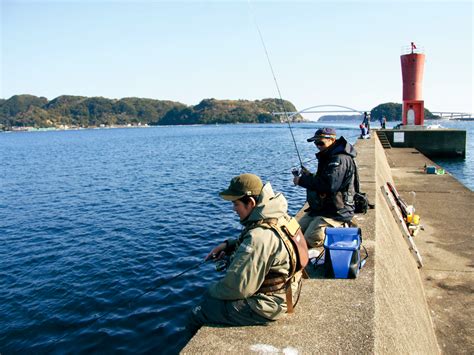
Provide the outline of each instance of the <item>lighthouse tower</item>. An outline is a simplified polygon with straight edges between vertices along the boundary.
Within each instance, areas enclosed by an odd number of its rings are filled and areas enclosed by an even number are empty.
[[[425,59],[425,55],[418,50],[413,42],[411,42],[411,48],[408,54],[401,55],[401,62],[403,86],[403,97],[402,120],[404,126],[411,126],[415,125],[422,126],[424,122],[424,102],[422,98],[422,88],[423,72]]]

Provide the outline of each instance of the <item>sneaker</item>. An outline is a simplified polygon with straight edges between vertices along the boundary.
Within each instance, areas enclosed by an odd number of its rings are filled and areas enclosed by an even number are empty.
[[[321,251],[320,249],[312,248],[313,249],[309,249],[308,252],[309,259],[317,258],[320,255]]]

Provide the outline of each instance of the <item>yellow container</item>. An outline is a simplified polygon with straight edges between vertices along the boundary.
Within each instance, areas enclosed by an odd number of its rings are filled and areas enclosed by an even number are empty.
[[[420,216],[416,214],[408,214],[406,218],[406,222],[412,224],[419,224]]]
[[[414,216],[413,214],[413,219],[412,223],[418,225],[420,220],[420,216],[416,214]]]

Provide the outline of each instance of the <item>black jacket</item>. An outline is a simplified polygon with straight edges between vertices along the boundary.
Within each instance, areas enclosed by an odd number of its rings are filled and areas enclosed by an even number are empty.
[[[310,206],[309,213],[313,216],[321,216],[328,217],[347,222],[351,220],[354,215],[354,206],[353,202],[354,190],[355,163],[353,159],[357,154],[354,147],[343,138],[345,137],[339,137],[334,144],[325,151],[320,152],[316,154],[318,161],[318,166],[316,174],[302,175],[299,180],[299,185],[307,189],[307,200]]]

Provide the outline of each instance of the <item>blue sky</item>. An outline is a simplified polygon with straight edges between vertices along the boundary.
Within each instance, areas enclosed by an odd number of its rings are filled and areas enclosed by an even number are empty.
[[[0,98],[8,98],[16,94],[31,94],[52,99],[63,94],[106,97],[110,98],[139,97],[178,101],[193,106],[204,98],[253,100],[279,96],[254,22],[255,18],[263,36],[283,98],[292,101],[298,109],[321,104],[339,104],[361,110],[368,110],[382,102],[402,102],[402,87],[400,63],[401,49],[412,41],[424,49],[426,56],[423,97],[427,108],[433,111],[473,112],[473,5],[470,1],[250,1],[206,1],[24,1],[1,0],[1,77]]]

